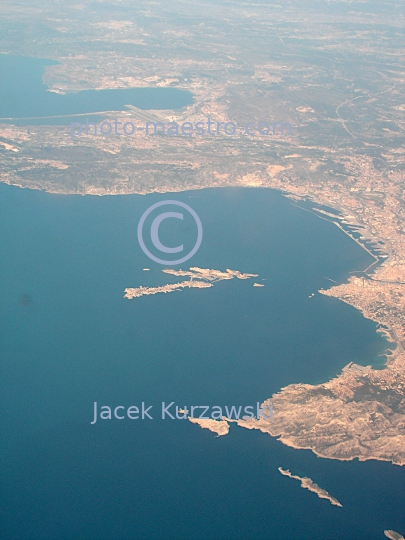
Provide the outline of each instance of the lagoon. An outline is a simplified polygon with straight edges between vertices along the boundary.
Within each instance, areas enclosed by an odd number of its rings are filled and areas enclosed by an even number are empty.
[[[140,109],[179,109],[192,103],[192,93],[176,88],[145,88],[90,90],[84,90],[76,93],[60,94],[49,91],[42,79],[46,66],[55,65],[56,61],[18,56],[0,54],[0,77],[1,81],[0,122],[11,122],[18,125],[51,124],[68,124],[73,121],[78,121],[82,118],[74,115],[111,111],[119,111],[126,110],[126,105],[132,105]]]

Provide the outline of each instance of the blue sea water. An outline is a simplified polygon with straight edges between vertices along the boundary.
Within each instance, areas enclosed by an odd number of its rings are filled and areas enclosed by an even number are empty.
[[[318,458],[309,451],[294,450],[263,434],[231,426],[230,434],[221,438],[186,421],[159,419],[160,403],[174,401],[180,405],[255,405],[290,382],[318,383],[331,377],[350,361],[378,364],[387,344],[375,331],[377,325],[343,302],[317,294],[318,289],[343,279],[349,271],[362,270],[372,262],[371,257],[334,226],[295,206],[276,191],[256,189],[213,189],[164,195],[101,197],[61,196],[0,185],[1,247],[1,391],[2,489],[5,493],[0,533],[4,539],[262,539],[380,539],[385,528],[403,531],[404,469],[385,462],[342,462]],[[125,287],[154,286],[176,281],[141,251],[136,236],[138,220],[150,204],[172,198],[190,205],[200,217],[205,232],[200,250],[182,268],[194,266],[256,273],[264,288],[253,287],[253,280],[217,282],[211,289],[193,289],[129,300],[123,298]],[[92,426],[94,401],[106,406],[153,405],[153,420],[100,420]],[[343,508],[332,506],[276,471],[279,466],[315,481],[343,504]],[[193,242],[195,231],[187,221],[175,230],[186,246]],[[162,226],[162,243],[179,244],[169,227]]]
[[[13,118],[12,123],[17,125],[50,124],[65,124],[75,121],[83,121],[82,117],[71,116],[63,119],[63,115],[75,115],[111,111],[121,111],[126,109],[126,105],[133,105],[140,109],[179,109],[192,103],[192,93],[176,88],[146,88],[87,90],[73,93],[61,94],[50,92],[42,79],[46,66],[55,65],[56,61],[11,55],[0,54],[0,78],[1,84],[0,117],[4,123],[6,118]]]

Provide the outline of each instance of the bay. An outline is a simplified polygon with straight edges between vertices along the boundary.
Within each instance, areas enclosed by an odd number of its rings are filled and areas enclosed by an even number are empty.
[[[404,484],[403,469],[384,462],[349,463],[320,459],[308,451],[292,450],[266,435],[232,427],[229,435],[220,438],[185,421],[159,418],[161,402],[190,405],[254,405],[289,383],[319,383],[338,373],[349,361],[378,364],[387,345],[374,324],[348,305],[316,293],[318,289],[344,279],[349,271],[362,270],[373,261],[370,256],[334,226],[295,206],[276,191],[256,189],[210,189],[185,193],[101,197],[61,196],[0,185],[1,247],[2,438],[3,487],[9,495],[3,509],[2,538],[283,538],[381,538],[384,528],[399,530],[404,527],[398,503]],[[179,280],[161,273],[162,267],[147,258],[138,245],[136,230],[141,215],[151,204],[172,198],[190,205],[203,221],[204,241],[195,256],[181,266],[238,270],[259,275],[253,280],[217,282],[211,289],[193,289],[129,300],[123,298],[125,287],[154,286]],[[99,421],[93,426],[93,402],[110,406],[153,405],[153,420]],[[311,478],[344,504],[342,509],[332,506],[278,473],[279,466]],[[176,229],[186,247],[192,244],[195,231],[187,220]],[[162,227],[162,243],[177,245],[171,229]],[[253,287],[255,281],[266,287]]]

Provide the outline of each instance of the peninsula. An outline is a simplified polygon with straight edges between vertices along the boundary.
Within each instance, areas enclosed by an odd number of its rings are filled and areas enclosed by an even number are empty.
[[[225,419],[221,420],[207,419],[203,419],[188,417],[188,420],[192,423],[199,425],[202,429],[207,429],[217,434],[217,437],[227,435],[230,428],[228,423]]]

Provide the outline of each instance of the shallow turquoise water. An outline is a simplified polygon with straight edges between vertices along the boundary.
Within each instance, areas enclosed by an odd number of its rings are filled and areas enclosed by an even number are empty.
[[[1,244],[1,370],[3,469],[8,498],[3,510],[3,538],[174,538],[309,538],[382,538],[384,528],[404,529],[402,507],[398,503],[405,487],[403,470],[384,462],[344,463],[316,458],[310,451],[295,451],[262,434],[234,428],[222,439],[185,421],[158,420],[160,403],[174,401],[180,405],[249,405],[263,400],[285,385],[296,382],[319,383],[339,372],[350,361],[361,363],[378,362],[387,344],[375,331],[375,324],[344,303],[315,293],[330,284],[326,277],[341,281],[348,271],[365,269],[372,259],[334,226],[294,206],[278,193],[268,190],[220,189],[165,195],[104,197],[59,196],[0,185]],[[130,300],[123,299],[123,288],[160,285],[178,280],[162,273],[161,267],[147,258],[138,245],[136,231],[141,214],[152,204],[169,198],[185,202],[199,214],[204,228],[204,240],[198,253],[181,267],[228,268],[258,274],[265,288],[253,288],[253,280],[217,282],[211,289],[185,291]],[[93,401],[108,406],[153,404],[154,420],[99,421],[92,426]],[[343,503],[343,509],[333,507],[279,474],[278,465],[312,479]],[[180,236],[186,247],[192,244],[195,230],[186,219],[175,231],[162,227],[162,241],[168,245]]]

